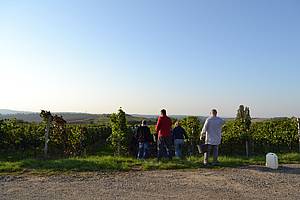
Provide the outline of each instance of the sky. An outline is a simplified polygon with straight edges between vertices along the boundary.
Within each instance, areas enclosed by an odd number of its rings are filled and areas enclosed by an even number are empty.
[[[107,113],[116,112],[120,106],[128,113],[145,114],[158,114],[162,108],[166,108],[169,114],[200,115],[208,115],[212,108],[216,108],[221,116],[231,117],[236,115],[236,110],[240,104],[249,106],[253,117],[300,116],[300,78],[300,1],[296,0],[189,0],[185,1],[173,0],[52,0],[0,0],[0,108],[31,111],[46,109],[55,112],[74,112]]]

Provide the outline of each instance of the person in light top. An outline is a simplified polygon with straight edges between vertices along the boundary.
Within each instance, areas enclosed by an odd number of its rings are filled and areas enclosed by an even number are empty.
[[[209,145],[208,146],[208,151],[204,155],[204,165],[208,165],[209,161],[210,151],[213,150],[213,163],[211,164],[215,165],[219,164],[218,159],[218,147],[221,143],[222,131],[222,127],[225,123],[223,119],[217,117],[217,111],[218,110],[214,109],[211,112],[211,116],[206,120],[203,128],[201,134],[201,139],[205,139],[205,144]]]

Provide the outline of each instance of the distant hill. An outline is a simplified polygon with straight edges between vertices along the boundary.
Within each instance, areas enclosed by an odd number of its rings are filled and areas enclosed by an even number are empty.
[[[75,124],[86,124],[95,123],[108,124],[109,120],[110,114],[92,114],[86,113],[64,112],[59,112],[57,113],[52,113],[52,114],[61,116],[68,122],[66,123]],[[40,123],[42,120],[38,113],[25,111],[18,111],[6,109],[0,109],[0,119],[16,119],[28,122],[31,122]],[[153,115],[133,114],[127,114],[126,117],[129,124],[135,124],[140,123],[143,119],[147,120],[149,124],[155,124],[157,119],[158,115]],[[186,115],[170,115],[171,118],[178,119],[180,120],[188,116]],[[266,118],[254,118],[253,117],[252,122],[258,122],[263,121],[268,119]],[[208,116],[198,116],[199,120],[203,123],[207,117]],[[233,120],[235,119],[233,118],[225,118],[226,121]]]
[[[93,123],[93,121],[95,121],[99,119],[100,115],[91,114],[79,113],[53,113],[53,115],[56,115],[63,116],[64,119],[69,123]],[[42,121],[42,119],[39,114],[40,113],[18,113],[14,114],[4,114],[0,115],[0,119],[16,119],[28,122],[34,122],[38,123]]]
[[[0,114],[3,115],[19,114],[28,114],[33,112],[25,111],[19,111],[7,109],[0,109]]]
[[[110,114],[93,114],[83,113],[63,112],[59,112],[57,113],[53,113],[51,114],[61,116],[70,124],[88,124],[95,123],[108,124],[109,120]],[[14,114],[6,114],[0,115],[0,119],[16,119],[28,122],[32,122],[39,123],[43,120],[42,119],[39,115],[39,113],[17,113],[17,112]],[[156,115],[152,115],[130,114],[126,114],[126,117],[129,124],[135,124],[140,123],[143,119],[147,120],[149,125],[154,124],[156,123],[158,116]],[[188,116],[184,115],[170,115],[171,118],[180,120]],[[203,122],[205,121],[206,117],[200,116],[199,115],[199,120]]]
[[[150,115],[136,114],[131,114],[131,116],[143,118],[148,119],[158,118],[158,115]]]
[[[109,120],[110,114],[98,114],[78,113],[66,112],[62,112],[60,113],[53,113],[51,114],[61,116],[70,124],[88,124],[95,123],[108,124]],[[27,122],[32,122],[39,123],[43,120],[42,119],[39,114],[40,113],[31,113],[27,112],[23,113],[18,113],[17,111],[15,112],[8,112],[11,114],[0,114],[0,119],[14,119],[21,120]],[[133,124],[140,123],[143,119],[147,119],[150,123],[151,124],[152,124],[156,121],[154,119],[129,115],[127,113],[126,117],[129,124]],[[5,113],[7,112],[2,112]]]

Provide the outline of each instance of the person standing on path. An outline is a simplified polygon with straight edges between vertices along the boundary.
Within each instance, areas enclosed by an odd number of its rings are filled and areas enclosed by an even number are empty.
[[[219,164],[218,159],[218,147],[221,143],[222,129],[223,124],[224,126],[225,121],[217,116],[217,111],[218,110],[214,109],[211,112],[211,117],[208,118],[205,123],[201,133],[201,140],[205,138],[205,142],[208,146],[208,150],[204,155],[204,165],[208,165],[209,161],[210,151],[213,150],[213,165],[217,165]]]
[[[184,139],[188,139],[188,137],[184,128],[182,127],[181,126],[179,121],[178,120],[175,124],[175,127],[172,132],[174,141],[175,151],[175,156],[178,158],[182,158],[182,150],[184,143]]]
[[[136,132],[135,137],[138,143],[138,159],[144,159],[148,158],[149,152],[149,146],[152,141],[152,137],[150,129],[147,125],[146,121],[144,119],[140,127],[139,126]]]
[[[172,124],[172,120],[167,116],[166,111],[164,108],[162,111],[161,109],[161,115],[158,119],[156,127],[156,131],[158,135],[157,148],[158,152],[157,153],[157,157],[158,161],[160,160],[163,155],[164,150],[165,151],[169,159],[172,159],[172,140],[171,136]]]

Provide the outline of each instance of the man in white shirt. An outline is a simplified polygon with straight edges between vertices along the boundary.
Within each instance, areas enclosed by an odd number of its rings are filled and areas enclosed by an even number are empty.
[[[224,124],[225,123],[224,120],[218,117],[217,116],[217,110],[215,109],[214,108],[211,112],[211,117],[208,118],[205,123],[201,133],[201,139],[204,139],[205,137],[205,144],[209,145],[208,146],[208,150],[207,153],[204,154],[204,165],[208,165],[209,164],[208,162],[210,154],[211,149],[213,149],[213,165],[217,165],[218,163],[218,147],[221,143],[222,127]]]

